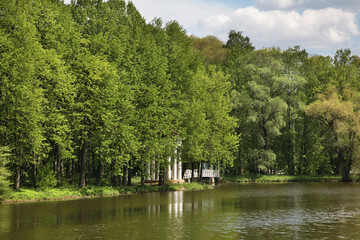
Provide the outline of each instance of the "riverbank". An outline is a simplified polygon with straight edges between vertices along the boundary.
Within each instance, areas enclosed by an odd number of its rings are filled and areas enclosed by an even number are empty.
[[[222,178],[223,183],[224,182],[241,182],[245,183],[250,182],[259,182],[257,183],[266,182],[334,182],[341,181],[341,176],[339,175],[254,175],[246,174],[244,175],[227,175]]]
[[[207,184],[194,182],[195,183],[170,184],[172,183],[163,186],[151,185],[147,185],[141,186],[137,184],[133,186],[116,187],[106,186],[88,186],[84,188],[73,187],[69,187],[42,189],[22,189],[8,193],[4,200],[0,203],[5,204],[18,203],[47,201],[59,201],[76,199],[87,198],[107,197],[114,196],[153,192],[177,191],[186,190],[202,190],[211,188],[211,186]],[[336,182],[341,181],[341,175],[252,175],[247,174],[243,175],[225,175],[220,182],[228,182],[249,183],[253,182],[257,183],[274,182]]]
[[[67,187],[46,189],[41,190],[39,189],[21,189],[18,191],[13,191],[9,193],[1,203],[3,204],[20,203],[30,202],[51,201],[56,201],[77,199],[86,198],[106,197],[124,195],[152,192],[179,191],[186,190],[190,191],[195,190],[199,190],[208,189],[212,187],[210,185],[197,183],[172,184],[168,184],[163,186],[152,185],[148,185],[140,186],[141,185],[119,187],[103,186],[88,186],[84,188],[71,187]]]

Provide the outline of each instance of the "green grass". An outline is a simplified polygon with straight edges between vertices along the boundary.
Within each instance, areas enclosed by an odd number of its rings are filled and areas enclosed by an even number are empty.
[[[256,175],[246,174],[244,175],[227,175],[222,178],[222,181],[239,182],[312,182],[333,181],[340,181],[342,176],[338,175]]]
[[[211,186],[207,184],[195,182],[191,183],[175,184],[171,184],[168,186],[172,189],[171,190],[177,191],[182,190],[187,190],[191,191],[196,190],[202,190],[211,188]]]
[[[132,182],[136,185],[132,186],[119,187],[103,186],[88,186],[84,188],[80,188],[71,186],[59,188],[39,189],[28,189],[24,188],[17,191],[13,191],[7,194],[4,203],[10,203],[47,200],[63,200],[90,197],[98,197],[113,196],[125,194],[131,194],[151,192],[173,191],[186,190],[202,190],[211,188],[211,186],[207,184],[203,184],[196,182],[192,183],[174,184],[168,184],[163,186],[149,185],[140,186],[138,179]],[[227,175],[222,178],[222,182],[303,182],[316,182],[337,181],[341,181],[341,175],[254,175],[246,174],[244,175]],[[360,179],[360,174],[358,178]]]
[[[63,200],[79,198],[90,197],[96,197],[113,196],[125,194],[143,193],[150,192],[175,191],[182,190],[198,190],[207,189],[211,187],[206,184],[194,183],[185,183],[183,184],[169,184],[162,186],[152,185],[148,185],[140,186],[140,185],[120,187],[102,186],[88,186],[84,188],[71,187],[42,189],[21,189],[18,191],[13,191],[9,193],[4,201],[4,203],[26,202],[31,201],[54,200]]]

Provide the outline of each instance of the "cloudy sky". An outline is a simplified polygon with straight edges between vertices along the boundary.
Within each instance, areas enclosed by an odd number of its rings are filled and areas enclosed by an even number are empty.
[[[203,37],[207,35],[214,35],[225,42],[230,29],[241,31],[250,38],[252,43],[257,49],[265,47],[277,46],[283,49],[297,45],[314,54],[333,55],[338,48],[350,48],[354,54],[360,55],[360,0],[131,0],[148,22],[157,16],[165,21],[177,20],[186,30],[189,35],[193,34],[199,37]]]

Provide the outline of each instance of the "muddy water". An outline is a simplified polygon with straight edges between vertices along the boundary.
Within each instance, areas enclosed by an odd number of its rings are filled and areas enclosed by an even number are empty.
[[[345,184],[341,183],[275,183],[271,184],[227,184],[216,187],[212,190],[189,192],[177,192],[153,193],[105,198],[52,202],[31,203],[8,205],[0,205],[0,239],[137,239],[344,239],[360,239],[360,184],[356,183]]]

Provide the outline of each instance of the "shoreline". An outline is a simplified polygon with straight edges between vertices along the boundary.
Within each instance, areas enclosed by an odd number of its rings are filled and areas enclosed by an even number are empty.
[[[161,186],[153,185],[137,185],[121,187],[113,187],[107,186],[103,187],[95,186],[88,186],[82,189],[77,187],[61,188],[52,188],[40,190],[41,189],[28,189],[24,188],[17,191],[12,191],[1,201],[1,205],[28,203],[40,202],[59,201],[63,201],[95,198],[108,197],[123,196],[135,194],[158,192],[185,191],[192,191],[209,189],[211,186],[207,184],[194,182],[196,183],[190,183],[174,184],[172,183]]]
[[[234,175],[227,175],[222,178],[222,182],[226,182],[249,183],[261,183],[272,182],[276,183],[277,182],[340,182],[341,180],[341,176],[339,175],[251,175],[253,174],[238,175],[232,174]]]
[[[105,186],[88,186],[82,189],[77,187],[70,186],[70,187],[53,188],[45,189],[30,189],[24,188],[17,191],[12,191],[0,202],[2,205],[39,202],[58,201],[63,201],[85,199],[107,197],[122,196],[136,194],[155,192],[186,191],[204,190],[213,188],[210,184],[194,182],[195,183],[171,183],[161,186],[147,184],[143,186],[139,185],[117,187]],[[226,175],[221,179],[220,183],[275,183],[298,182],[341,182],[341,175]]]

